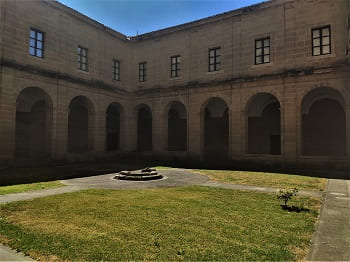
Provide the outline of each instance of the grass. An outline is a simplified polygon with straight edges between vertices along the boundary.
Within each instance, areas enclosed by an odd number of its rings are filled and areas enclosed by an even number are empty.
[[[309,246],[320,204],[319,199],[299,198],[291,204],[309,208],[311,212],[287,212],[280,207],[275,195],[207,187],[193,186],[180,188],[124,191],[102,190],[90,190],[7,204],[0,207],[0,241],[37,259],[44,260],[155,260],[268,260],[280,261],[304,259]]]
[[[304,190],[323,191],[325,188],[328,179],[322,178],[312,177],[296,175],[282,174],[273,173],[257,172],[240,171],[222,170],[200,170],[194,169],[193,171],[201,174],[209,176],[212,180],[227,183],[239,184],[243,185],[264,186],[274,187],[279,188],[293,188],[297,187],[299,190]]]
[[[27,184],[14,185],[8,186],[0,186],[0,195],[15,193],[19,193],[23,192],[32,191],[43,189],[54,188],[63,186],[65,185],[58,181],[54,181],[50,182],[43,182]]]

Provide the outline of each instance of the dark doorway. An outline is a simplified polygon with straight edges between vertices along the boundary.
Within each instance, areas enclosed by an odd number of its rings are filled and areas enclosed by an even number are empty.
[[[187,149],[187,113],[185,108],[183,104],[179,102],[177,102],[172,106],[168,112],[168,150],[171,151],[186,151]]]
[[[51,141],[52,119],[52,104],[50,99],[46,92],[38,88],[26,88],[21,92],[17,98],[16,117],[15,142],[15,158],[19,160],[42,160],[50,158],[51,154]]]
[[[228,108],[225,102],[218,98],[212,98],[204,109],[204,158],[209,160],[220,161],[224,161],[228,160],[229,140],[229,119]]]
[[[248,105],[248,154],[260,154],[281,155],[281,131],[280,108],[280,104],[274,95],[266,93],[261,93],[253,97]]]
[[[106,150],[109,151],[114,151],[119,150],[120,146],[120,111],[117,104],[111,104],[108,108],[106,114]]]
[[[68,152],[77,153],[82,153],[90,151],[92,148],[92,143],[91,139],[92,135],[92,128],[93,124],[92,115],[92,104],[84,97],[80,96],[74,98],[71,102],[69,106],[68,127]]]
[[[346,116],[342,105],[336,100],[329,98],[324,98],[313,102],[307,110],[305,110],[302,116],[302,154],[308,156],[345,156],[346,152]]]
[[[137,129],[137,150],[141,152],[142,151],[151,151],[152,149],[152,115],[151,110],[147,107],[143,107],[138,110]]]

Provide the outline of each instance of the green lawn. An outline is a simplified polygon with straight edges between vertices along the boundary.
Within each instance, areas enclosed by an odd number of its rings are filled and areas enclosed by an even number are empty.
[[[239,184],[246,185],[263,186],[267,186],[279,188],[292,188],[296,187],[300,190],[308,190],[323,191],[325,188],[328,179],[322,178],[305,176],[284,174],[271,173],[259,172],[239,171],[223,170],[199,170],[195,169],[192,171],[209,176],[212,180],[227,183]]]
[[[309,208],[311,212],[289,212],[282,209],[276,195],[216,188],[193,186],[179,188],[125,191],[103,190],[90,190],[7,204],[0,206],[0,241],[37,259],[44,260],[171,260],[272,260],[277,261],[304,259],[309,246],[321,200],[301,197],[290,203],[297,206]]]
[[[31,191],[43,189],[54,188],[63,186],[65,185],[58,181],[55,181],[51,182],[42,182],[29,184],[25,184],[6,186],[0,186],[0,195],[8,194],[13,193],[17,193]]]

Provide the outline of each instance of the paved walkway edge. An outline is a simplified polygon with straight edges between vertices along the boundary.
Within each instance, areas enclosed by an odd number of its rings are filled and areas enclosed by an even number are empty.
[[[9,248],[0,244],[0,261],[36,261],[31,258],[27,256],[26,256],[22,253]]]
[[[83,189],[85,189],[84,188],[77,186],[65,186],[61,187],[34,191],[30,191],[21,193],[8,194],[0,196],[0,204],[3,204],[13,202],[38,198],[54,195],[62,194],[67,193],[79,191]]]
[[[331,179],[328,180],[327,189],[323,199],[319,217],[312,240],[312,246],[306,258],[307,261],[350,261],[350,180],[341,180]]]

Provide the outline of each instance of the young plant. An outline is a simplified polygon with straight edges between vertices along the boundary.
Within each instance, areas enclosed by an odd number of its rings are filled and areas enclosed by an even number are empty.
[[[282,206],[287,207],[288,205],[288,201],[290,201],[293,197],[298,195],[298,189],[296,188],[292,189],[279,190],[279,192],[277,196],[278,199],[283,201],[284,203],[284,205]]]

